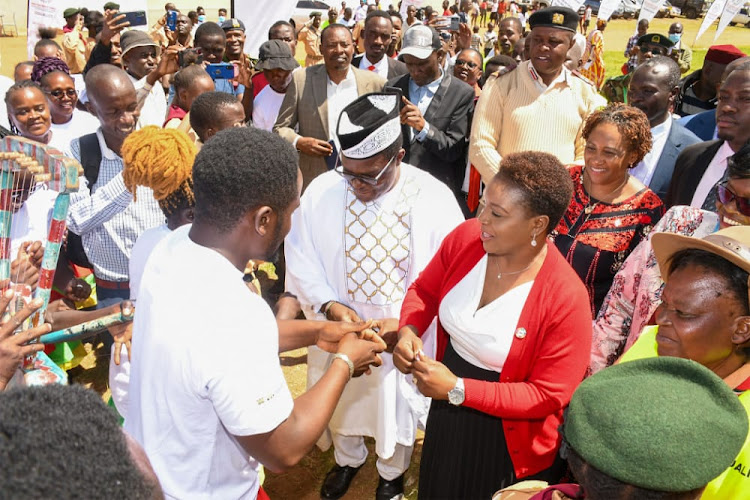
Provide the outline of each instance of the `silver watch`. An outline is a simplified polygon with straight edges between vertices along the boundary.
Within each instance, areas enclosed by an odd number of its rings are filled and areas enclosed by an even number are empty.
[[[453,405],[458,406],[462,405],[465,399],[464,380],[458,377],[456,383],[453,389],[448,392],[448,399],[449,403]]]

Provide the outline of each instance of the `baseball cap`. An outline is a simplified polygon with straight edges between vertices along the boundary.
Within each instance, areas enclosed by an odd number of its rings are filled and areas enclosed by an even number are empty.
[[[428,58],[435,50],[439,50],[442,46],[439,34],[435,29],[421,24],[410,27],[405,33],[401,50],[400,55],[410,55],[422,59]]]

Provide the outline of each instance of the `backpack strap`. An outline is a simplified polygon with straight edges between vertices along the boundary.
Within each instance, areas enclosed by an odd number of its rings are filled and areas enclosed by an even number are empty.
[[[98,138],[96,133],[92,133],[83,136],[79,138],[81,161],[84,173],[88,183],[89,191],[93,193],[95,185],[98,179],[102,157],[102,153],[100,147]]]

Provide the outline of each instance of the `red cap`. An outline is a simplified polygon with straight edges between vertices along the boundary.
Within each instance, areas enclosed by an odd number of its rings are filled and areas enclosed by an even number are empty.
[[[710,61],[719,64],[727,64],[735,60],[747,55],[733,45],[714,45],[709,48],[706,54],[705,59],[706,61]]]

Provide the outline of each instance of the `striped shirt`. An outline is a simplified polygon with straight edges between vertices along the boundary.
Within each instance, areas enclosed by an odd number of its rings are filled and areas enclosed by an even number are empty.
[[[98,178],[91,190],[85,178],[81,176],[79,191],[71,195],[71,205],[67,220],[70,230],[81,236],[84,249],[98,278],[109,281],[128,281],[129,258],[133,246],[138,237],[146,230],[164,224],[165,217],[154,197],[151,188],[137,187],[137,202],[127,189],[122,178],[123,162],[120,156],[107,147],[100,128],[97,133],[102,156]],[[73,155],[79,162],[81,158],[80,143],[77,138],[70,143]]]

